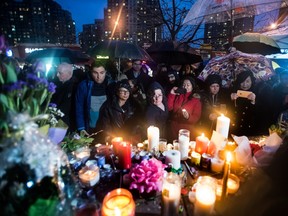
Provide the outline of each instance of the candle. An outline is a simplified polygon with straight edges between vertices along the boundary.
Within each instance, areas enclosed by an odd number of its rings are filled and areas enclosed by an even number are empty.
[[[79,176],[80,182],[84,185],[89,187],[94,185],[99,182],[100,178],[100,176],[99,167],[95,165],[92,165],[88,166],[90,167],[86,166],[79,171]]]
[[[223,170],[224,165],[224,161],[218,158],[212,158],[211,163],[211,171],[217,173],[222,172]]]
[[[196,216],[200,216],[209,215],[212,213],[216,199],[216,180],[211,177],[207,176],[203,176],[197,181],[196,194],[196,199],[194,211],[194,215]]]
[[[166,139],[162,138],[160,138],[159,141],[159,151],[162,152],[166,151],[167,141]]]
[[[231,152],[227,152],[226,157],[226,159],[224,167],[224,171],[222,181],[222,194],[221,199],[224,199],[227,195],[227,183],[230,172],[231,160]]]
[[[216,128],[216,132],[220,133],[221,134],[226,138],[228,138],[229,128],[230,123],[230,119],[222,114],[220,114],[222,115],[217,118]]]
[[[200,166],[201,156],[200,154],[194,151],[191,153],[191,162],[193,165]]]
[[[77,159],[81,160],[88,159],[86,158],[90,157],[90,151],[92,151],[88,148],[84,147],[83,148],[79,148],[75,151],[75,155]]]
[[[159,129],[158,127],[150,126],[149,126],[147,130],[148,142],[148,151],[158,151],[159,149],[159,140],[160,134]]]
[[[179,132],[178,139],[179,145],[179,149],[181,157],[181,160],[186,160],[188,157],[189,148],[190,136],[190,131],[185,129],[180,129]]]
[[[101,215],[104,216],[121,216],[119,215],[134,216],[135,214],[135,203],[133,199],[132,194],[127,190],[122,188],[118,188],[110,192],[104,197],[101,211]]]
[[[227,182],[227,186],[228,194],[234,194],[238,191],[240,184],[240,180],[236,175],[232,174],[230,174]]]
[[[173,216],[178,215],[178,211],[181,195],[181,180],[180,176],[174,173],[170,172],[166,176],[163,181],[162,192],[162,197],[161,202],[162,200],[161,211],[161,215],[169,216]]]
[[[209,143],[209,139],[206,137],[205,136],[203,132],[202,135],[197,137],[196,138],[196,143],[195,150],[196,152],[201,154],[202,155],[204,153],[206,153],[208,144]]]
[[[200,165],[202,169],[209,170],[211,167],[211,162],[212,156],[208,154],[204,153],[205,154],[202,154],[201,158]]]
[[[181,168],[180,153],[180,151],[176,150],[169,150],[165,152],[165,164],[170,165],[175,169],[177,170]]]
[[[122,141],[118,147],[119,167],[121,169],[130,169],[131,167],[131,145],[127,142],[123,141],[123,143]]]
[[[113,150],[115,155],[118,155],[119,150],[119,146],[120,144],[123,140],[123,138],[121,137],[114,137],[111,141],[113,148]]]
[[[140,151],[144,149],[144,144],[142,143],[138,143],[137,145],[138,151]]]

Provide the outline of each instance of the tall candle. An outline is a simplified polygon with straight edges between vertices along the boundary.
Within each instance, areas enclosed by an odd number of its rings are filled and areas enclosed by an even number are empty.
[[[154,126],[149,126],[147,130],[148,142],[148,151],[152,151],[154,150],[158,151],[159,147],[159,139],[160,135],[159,128]]]
[[[220,114],[222,115],[217,118],[216,128],[216,132],[220,133],[221,134],[225,137],[228,138],[229,129],[230,123],[230,119],[222,114]]]
[[[135,214],[135,202],[134,202],[132,194],[127,190],[122,188],[118,188],[108,193],[104,198],[101,210],[101,215],[104,216],[116,216],[121,215],[134,216]]]
[[[227,195],[228,190],[227,189],[227,184],[230,172],[231,160],[231,156],[232,158],[231,152],[227,152],[226,157],[224,168],[224,171],[222,181],[222,192],[221,199],[225,199],[225,198]]]
[[[164,216],[173,216],[178,215],[178,211],[180,202],[181,194],[181,180],[180,176],[174,173],[170,172],[166,176],[163,181],[162,192],[162,196],[161,215]]]
[[[114,137],[111,141],[113,148],[113,150],[115,155],[118,155],[119,150],[119,146],[120,144],[123,140],[123,138],[121,137]]]
[[[130,169],[131,167],[131,145],[127,142],[124,141],[120,143],[119,148],[118,156],[119,158],[119,168],[122,169]]]
[[[203,155],[201,154],[206,153],[209,141],[209,140],[204,134],[203,132],[202,135],[197,137],[196,138],[196,142],[195,151],[200,154]]]
[[[173,168],[177,170],[181,168],[180,153],[178,150],[169,150],[165,152],[165,164],[170,165],[172,165]]]
[[[179,149],[181,156],[181,160],[186,160],[188,157],[189,149],[190,135],[190,131],[185,129],[180,129],[182,130],[179,130],[178,140],[179,144]]]

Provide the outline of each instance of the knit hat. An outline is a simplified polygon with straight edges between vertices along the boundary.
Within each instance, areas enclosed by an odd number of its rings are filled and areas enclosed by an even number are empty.
[[[207,85],[207,87],[210,87],[211,85],[216,83],[217,85],[218,83],[221,88],[222,84],[222,80],[220,76],[221,75],[215,74],[211,74],[206,78],[205,82]]]

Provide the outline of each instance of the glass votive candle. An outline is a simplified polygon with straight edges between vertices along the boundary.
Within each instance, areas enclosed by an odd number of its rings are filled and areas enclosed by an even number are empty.
[[[161,138],[159,140],[159,151],[162,152],[166,151],[167,147],[167,139]]]
[[[83,148],[79,148],[75,150],[74,154],[76,158],[76,159],[81,160],[82,160],[86,159],[90,157],[90,153],[91,151],[90,149],[86,147],[81,147]]]
[[[134,216],[135,214],[135,202],[134,202],[132,194],[127,190],[122,188],[118,188],[108,193],[104,198],[101,211],[101,215],[104,216],[116,216],[121,215],[130,216]]]
[[[100,178],[100,174],[99,167],[95,165],[90,165],[89,167],[87,166],[83,167],[79,172],[79,178],[81,183],[85,186],[89,187],[93,186],[99,182]]]

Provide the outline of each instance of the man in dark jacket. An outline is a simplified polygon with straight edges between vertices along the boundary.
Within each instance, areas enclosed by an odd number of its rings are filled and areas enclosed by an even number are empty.
[[[77,89],[76,98],[76,118],[77,130],[83,134],[88,135],[95,132],[96,127],[96,123],[99,117],[99,112],[100,108],[105,101],[108,97],[110,87],[107,86],[112,83],[112,80],[107,77],[106,71],[104,62],[98,61],[92,64],[91,68],[90,75],[87,79],[82,81],[79,85]]]

